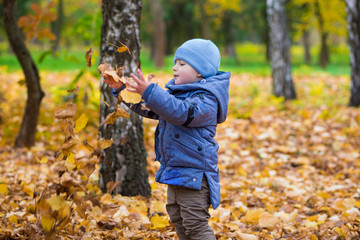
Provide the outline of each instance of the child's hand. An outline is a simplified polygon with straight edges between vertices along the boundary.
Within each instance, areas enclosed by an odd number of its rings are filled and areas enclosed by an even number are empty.
[[[148,80],[149,81],[146,81],[141,70],[142,69],[137,69],[137,72],[139,76],[139,79],[135,74],[131,73],[130,75],[131,77],[135,82],[136,83],[133,83],[129,81],[126,82],[126,86],[128,86],[127,90],[131,92],[134,92],[139,94],[142,95],[146,89],[152,82],[152,78],[151,74],[149,75]]]
[[[110,78],[109,77],[107,74],[101,74],[103,78],[103,82],[107,84],[108,84],[108,86],[112,88],[117,89],[121,88],[124,84],[121,82],[117,82]]]

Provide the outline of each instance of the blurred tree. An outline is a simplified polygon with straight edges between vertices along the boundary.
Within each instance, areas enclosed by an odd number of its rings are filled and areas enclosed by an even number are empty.
[[[40,78],[37,67],[30,54],[24,42],[23,34],[18,27],[16,15],[17,11],[17,6],[16,1],[10,0],[3,0],[2,4],[3,10],[3,16],[5,29],[8,37],[9,42],[21,65],[25,76],[27,91],[27,100],[25,110],[21,124],[20,129],[15,141],[14,147],[30,147],[34,145],[35,141],[36,128],[39,114],[41,101],[44,95],[40,85]]]
[[[360,105],[360,1],[356,0],[346,0],[346,6],[348,27],[349,39],[350,50],[351,70],[351,94],[350,98],[349,105],[359,107]]]
[[[99,128],[99,137],[108,139],[113,138],[114,142],[112,146],[104,150],[104,158],[100,166],[100,188],[105,192],[109,183],[120,183],[117,188],[118,192],[123,195],[130,196],[138,195],[147,196],[151,193],[146,167],[147,163],[143,137],[142,119],[139,116],[131,111],[129,119],[120,118],[112,125],[102,124]],[[126,66],[126,75],[132,72],[135,72],[138,67],[140,50],[140,38],[139,34],[140,20],[140,15],[142,4],[140,0],[108,0],[102,2],[103,25],[101,31],[101,52],[100,63],[106,62],[112,66]],[[101,97],[113,107],[107,107],[102,101],[100,107],[100,122],[104,122],[107,115],[115,110],[117,105],[117,100],[112,94],[112,90],[105,84],[101,83]],[[108,43],[119,44],[119,41],[127,45],[131,52],[131,56],[128,52],[118,53],[115,48]]]
[[[159,68],[163,67],[166,47],[166,32],[164,19],[163,15],[163,11],[162,4],[160,0],[150,0],[150,7],[152,14],[152,21],[154,29],[153,38],[153,42],[151,50],[152,51],[151,55],[155,65],[155,67]]]
[[[273,94],[278,97],[284,97],[286,100],[291,99],[295,99],[296,95],[293,83],[291,74],[290,59],[290,41],[288,31],[288,23],[285,2],[286,4],[286,0],[267,0],[267,4],[268,20],[270,31],[270,50],[272,70],[273,86]]]
[[[310,64],[312,59],[310,50],[311,50],[310,32],[312,27],[311,9],[311,5],[308,0],[295,0],[287,4],[288,8],[289,23],[290,27],[290,32],[292,32],[293,37],[291,38],[295,41],[301,41],[303,45],[304,49],[304,61],[306,64]]]
[[[305,55],[306,56],[308,49],[308,40],[307,38],[312,26],[315,26],[319,32],[320,38],[319,65],[324,68],[326,67],[330,60],[329,40],[331,35],[343,37],[346,35],[346,22],[344,0],[334,0],[330,1],[326,0],[292,0],[289,5],[295,6],[295,11],[291,12],[290,16],[292,16],[291,21],[296,23],[292,30],[295,30],[295,37],[302,35],[304,39]]]
[[[53,42],[52,50],[54,54],[58,49],[61,36],[61,32],[64,22],[64,7],[63,0],[58,0],[57,3],[57,19],[53,22],[52,23],[52,32],[55,34],[56,38]]]
[[[204,6],[206,15],[212,17],[220,30],[222,34],[218,34],[218,39],[225,44],[225,54],[235,59],[235,63],[240,63],[235,49],[236,37],[236,29],[235,25],[236,21],[234,21],[235,17],[241,12],[241,5],[240,7],[241,0],[207,0]]]

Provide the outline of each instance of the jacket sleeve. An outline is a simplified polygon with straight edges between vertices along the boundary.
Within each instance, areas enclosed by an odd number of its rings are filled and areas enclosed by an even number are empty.
[[[172,124],[193,127],[201,127],[211,125],[216,125],[217,121],[217,113],[218,107],[216,97],[210,93],[205,91],[185,99],[179,99],[155,84],[151,84],[142,95],[142,99],[144,99],[146,106],[166,121]]]
[[[142,102],[136,104],[128,103],[127,103],[123,101],[123,103],[127,106],[133,111],[138,114],[144,117],[154,119],[159,119],[159,116],[154,112],[144,108],[144,101],[140,101]],[[116,97],[118,97],[119,93],[127,87],[123,86],[122,88],[118,89],[113,89],[112,94]]]

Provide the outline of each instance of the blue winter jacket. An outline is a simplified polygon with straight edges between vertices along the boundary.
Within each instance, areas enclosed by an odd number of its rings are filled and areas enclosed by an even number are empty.
[[[145,91],[142,96],[145,106],[151,110],[145,110],[141,108],[141,104],[130,105],[130,108],[142,116],[160,120],[155,131],[155,149],[156,159],[161,164],[155,178],[157,182],[172,185],[182,186],[194,189],[200,190],[203,176],[205,175],[209,185],[211,202],[214,209],[218,207],[220,203],[220,185],[217,153],[219,148],[214,139],[216,132],[216,125],[225,121],[227,115],[229,96],[229,85],[230,73],[219,71],[216,75],[190,84],[175,85],[172,78],[165,86],[168,90],[166,91],[156,84],[151,84]]]

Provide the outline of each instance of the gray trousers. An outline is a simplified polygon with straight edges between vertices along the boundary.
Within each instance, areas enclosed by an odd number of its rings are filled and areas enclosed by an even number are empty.
[[[166,206],[167,211],[174,226],[179,240],[212,240],[216,239],[212,230],[208,223],[208,220],[210,216],[209,212],[210,202],[210,193],[208,184],[204,175],[201,190],[196,190],[178,186],[169,185],[167,192],[167,200],[168,202]]]

